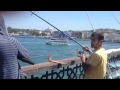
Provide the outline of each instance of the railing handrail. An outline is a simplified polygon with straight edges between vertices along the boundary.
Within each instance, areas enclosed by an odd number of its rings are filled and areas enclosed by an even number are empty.
[[[63,62],[67,64],[61,64],[50,62],[46,62],[33,65],[25,66],[22,67],[22,71],[27,75],[32,75],[36,73],[46,71],[53,70],[61,68],[72,65],[79,64],[81,63],[81,61],[79,57],[75,57],[73,58],[69,58],[61,60],[59,60]],[[120,48],[118,49],[112,49],[106,50],[108,55],[108,59],[110,59],[110,57],[115,56],[117,56],[119,54],[120,56]]]
[[[71,58],[60,60],[61,61],[67,64],[61,64],[50,62],[46,62],[33,65],[24,66],[22,67],[22,71],[27,75],[31,75],[37,73],[37,72],[41,72],[51,70],[57,69],[71,65],[80,64],[81,62],[80,57],[73,57],[75,58]]]

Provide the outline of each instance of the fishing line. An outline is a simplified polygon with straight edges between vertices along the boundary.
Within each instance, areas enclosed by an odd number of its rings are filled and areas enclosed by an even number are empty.
[[[118,24],[120,24],[120,23],[116,17],[110,12],[109,12],[113,18],[117,21]]]
[[[87,16],[89,20],[91,26],[93,30],[94,32],[95,30],[93,26],[89,16],[87,12],[86,10],[86,12]]]

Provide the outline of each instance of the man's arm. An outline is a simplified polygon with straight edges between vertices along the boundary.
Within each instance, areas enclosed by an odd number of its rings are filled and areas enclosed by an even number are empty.
[[[85,72],[88,72],[93,68],[92,65],[87,62],[82,62],[83,68]]]
[[[86,58],[83,53],[83,55],[81,55],[81,59],[83,64],[83,69],[87,72],[88,72],[95,67],[101,62],[101,56],[96,53],[93,53],[88,59],[86,62]]]
[[[84,50],[89,53],[90,56],[92,54],[92,50],[87,46],[84,46]]]
[[[83,53],[81,56],[81,59],[84,71],[87,72],[88,72],[94,67],[92,65],[87,62],[87,59]]]
[[[30,60],[30,55],[28,51],[27,52],[27,48],[26,50],[23,46],[17,39],[10,37],[9,40],[12,41],[18,50],[17,59],[18,59],[24,62],[28,63],[32,65],[36,64]]]
[[[18,53],[17,58],[22,61],[32,65],[36,64],[30,60],[30,56],[28,52],[29,51],[25,51],[27,50],[22,47],[22,50],[19,50]]]

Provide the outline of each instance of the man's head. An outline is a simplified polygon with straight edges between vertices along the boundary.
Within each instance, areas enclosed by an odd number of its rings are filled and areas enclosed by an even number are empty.
[[[4,35],[8,35],[8,31],[6,29],[5,23],[4,19],[2,15],[0,15],[0,34]]]
[[[104,37],[103,33],[97,32],[93,32],[91,35],[90,40],[91,38],[91,47],[97,49],[101,47],[102,45],[103,39],[104,41]]]

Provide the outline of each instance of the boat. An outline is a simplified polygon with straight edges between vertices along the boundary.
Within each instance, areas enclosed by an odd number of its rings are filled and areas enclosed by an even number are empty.
[[[68,32],[61,33],[59,32],[58,34],[54,34],[52,38],[48,41],[46,41],[46,45],[68,45],[68,43],[69,37],[67,36],[70,36]]]
[[[68,40],[67,39],[59,38],[51,38],[50,40],[46,42],[46,45],[68,45]]]
[[[119,39],[115,39],[111,41],[115,43],[120,43],[120,40]]]

